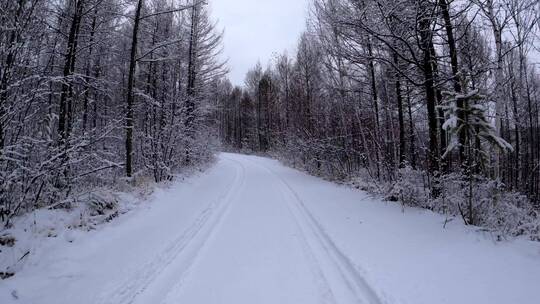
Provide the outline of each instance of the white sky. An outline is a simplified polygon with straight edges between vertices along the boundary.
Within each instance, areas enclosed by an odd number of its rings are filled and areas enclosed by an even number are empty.
[[[308,0],[212,0],[210,4],[213,18],[218,20],[218,28],[225,28],[224,47],[224,57],[229,59],[228,64],[231,71],[229,77],[234,85],[244,85],[245,73],[259,61],[265,68],[276,53],[280,53],[287,49],[290,53],[294,51],[299,35],[305,28],[306,17],[308,9]]]

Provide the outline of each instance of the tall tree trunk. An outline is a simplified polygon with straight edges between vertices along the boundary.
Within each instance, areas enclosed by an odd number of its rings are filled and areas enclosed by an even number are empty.
[[[380,181],[381,176],[380,161],[380,146],[378,142],[380,137],[381,132],[380,127],[380,117],[379,110],[377,85],[376,83],[375,66],[373,56],[373,51],[371,41],[369,37],[367,41],[368,57],[368,62],[370,77],[371,89],[375,118],[375,133],[373,137],[373,140],[375,144],[376,162],[377,173],[377,177]]]
[[[447,149],[448,145],[447,133],[443,128],[445,121],[444,111],[437,106],[441,106],[443,102],[443,96],[441,90],[435,84],[439,77],[439,65],[437,59],[438,57],[432,38],[430,42],[430,47],[433,76],[434,89],[436,100],[436,109],[438,125],[439,145],[439,150],[441,154]],[[439,158],[439,167],[442,173],[448,173],[450,169],[450,162],[445,159]]]
[[[60,103],[58,129],[60,144],[67,149],[68,140],[71,129],[73,94],[72,76],[73,76],[75,67],[80,25],[82,17],[84,0],[74,0],[74,11],[71,23],[67,44],[67,52],[65,58],[63,72],[64,82],[63,80],[60,98]]]
[[[97,15],[98,12],[96,7],[92,21],[91,28],[89,43],[89,48],[86,69],[85,74],[86,78],[86,82],[88,82],[90,77],[92,62],[92,58],[94,46],[93,47],[95,33],[96,29]],[[87,127],[89,108],[89,104],[90,86],[86,84],[83,103],[83,131],[85,132],[87,131]]]
[[[127,177],[132,177],[133,173],[133,147],[134,119],[134,88],[135,74],[137,62],[138,33],[139,29],[141,12],[144,0],[138,0],[136,10],[132,35],[131,49],[129,73],[128,74],[127,100],[126,117],[126,138],[125,142],[126,162],[125,168]]]
[[[94,132],[97,130],[98,120],[98,105],[99,95],[95,94],[98,96],[94,96],[95,99],[93,105],[93,107],[92,128]],[[98,56],[95,68],[94,77],[95,79],[99,79],[101,75],[101,58]]]
[[[502,31],[502,27],[495,14],[495,9],[493,0],[486,0],[487,16],[490,21],[494,38],[496,50],[496,59],[495,82],[495,95],[494,97],[496,105],[495,107],[496,113],[495,121],[497,134],[498,136],[502,136],[502,117],[504,109],[504,67]],[[501,156],[500,152],[496,152],[495,161],[495,178],[500,178],[500,170]]]
[[[461,79],[459,69],[458,52],[454,35],[454,28],[451,20],[449,3],[445,0],[439,0],[439,4],[444,21],[451,62],[452,78],[453,88],[456,93],[462,93]],[[467,141],[466,132],[461,131],[458,136],[459,144],[459,158],[460,164],[464,163],[466,158],[465,151],[465,145]],[[464,123],[465,116],[463,111],[464,107],[464,100],[458,97],[457,101],[458,127]]]
[[[432,20],[431,12],[427,1],[421,1],[421,10],[419,18],[419,31],[420,39],[423,55],[424,88],[426,96],[426,103],[428,116],[429,138],[428,163],[428,169],[431,175],[437,178],[439,174],[439,161],[440,157],[438,142],[438,123],[436,107],[436,91],[434,80],[433,59],[431,50],[432,40],[432,32],[431,28]],[[437,186],[436,181],[432,187],[432,195],[436,197],[439,195],[438,184]]]
[[[198,44],[199,20],[199,4],[194,3],[192,8],[191,19],[190,40],[189,44],[188,65],[187,93],[186,106],[186,116],[185,125],[188,137],[192,137],[194,133],[193,126],[195,119],[196,102],[195,104],[197,69]],[[191,162],[190,148],[186,147],[186,156],[185,160],[187,164]]]
[[[72,78],[74,74],[76,61],[79,35],[83,12],[84,0],[73,0],[68,6],[68,13],[71,8],[71,3],[73,3],[73,12],[67,44],[67,52],[64,60],[63,75],[63,79],[60,97],[60,103],[58,119],[58,129],[59,139],[58,146],[63,150],[63,154],[61,158],[61,162],[62,166],[67,165],[69,158],[68,152],[69,150],[69,139],[73,126],[73,98],[74,98]],[[63,175],[67,180],[69,173],[69,166],[65,166],[63,171]],[[58,186],[63,186],[59,175]]]
[[[15,28],[11,32],[7,45],[8,54],[0,67],[0,157],[2,156],[6,138],[6,133],[4,123],[7,113],[6,108],[6,104],[8,97],[8,85],[11,79],[13,67],[15,63],[18,48],[22,29],[20,27],[22,23],[19,19],[22,15],[26,4],[26,0],[18,0],[18,5],[17,10],[13,18],[15,24],[11,25]]]
[[[521,130],[519,118],[518,105],[518,101],[519,99],[516,86],[516,79],[512,64],[510,62],[508,65],[508,70],[510,78],[510,83],[509,88],[510,92],[510,96],[512,100],[512,114],[514,122],[514,134],[515,138],[514,153],[514,159],[510,168],[509,172],[512,176],[513,183],[511,184],[512,188],[516,189],[520,187],[521,173],[521,164],[520,160],[521,154],[521,136],[520,134]]]
[[[402,94],[400,77],[398,73],[396,73],[395,78],[395,85],[397,102],[398,110],[399,134],[399,166],[400,168],[404,167],[405,163],[405,148],[406,150],[405,141],[405,132],[404,119],[403,102],[403,98]],[[399,65],[399,59],[397,53],[394,52],[393,55],[394,63],[397,68]]]
[[[186,111],[186,126],[189,134],[192,127],[194,120],[195,105],[196,75],[197,73],[196,68],[196,62],[198,54],[198,42],[199,20],[199,5],[195,4],[192,8],[191,20],[190,39],[189,45],[188,72],[187,92]]]
[[[256,118],[257,120],[257,131],[258,145],[259,151],[263,151],[262,134],[262,82],[259,83],[257,102]]]
[[[410,93],[410,89],[408,85],[407,86],[407,102],[408,108],[409,130],[410,149],[411,165],[412,169],[416,169],[417,164],[416,163],[416,143],[414,128],[414,124],[412,112],[412,103]]]
[[[13,65],[15,61],[15,54],[14,49],[17,34],[13,31],[10,36],[9,48],[10,50],[6,57],[1,76],[0,81],[0,156],[2,156],[3,151],[4,147],[5,137],[4,125],[3,123],[5,119],[6,111],[5,109],[8,96],[7,91],[8,87],[8,83],[11,77],[11,72]]]

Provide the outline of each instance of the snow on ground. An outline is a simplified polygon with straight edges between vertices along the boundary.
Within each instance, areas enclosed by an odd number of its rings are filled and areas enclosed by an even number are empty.
[[[494,242],[490,237],[462,224],[456,220],[443,227],[446,219],[442,216],[418,209],[402,209],[399,204],[383,202],[360,191],[336,185],[285,167],[270,159],[232,154],[222,154],[218,163],[205,173],[157,193],[150,203],[94,231],[61,238],[48,239],[40,244],[40,255],[32,255],[15,277],[0,282],[0,303],[49,304],[105,304],[144,303],[167,304],[179,303],[224,304],[278,303],[282,304],[343,303],[408,303],[413,304],[458,303],[492,304],[503,303],[538,303],[537,291],[540,275],[540,244],[521,240]]]

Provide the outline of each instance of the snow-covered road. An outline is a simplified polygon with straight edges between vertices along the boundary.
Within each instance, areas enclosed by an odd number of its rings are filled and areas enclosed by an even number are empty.
[[[420,210],[408,209],[403,213],[400,206],[379,201],[362,192],[335,185],[285,167],[270,159],[222,153],[218,163],[207,172],[155,195],[152,203],[97,231],[78,235],[75,242],[52,242],[40,257],[34,259],[14,278],[0,282],[0,302],[34,304],[178,304],[241,304],[390,303],[430,304],[437,303],[538,303],[537,288],[540,281],[540,246],[524,241],[494,243],[484,236],[455,222],[443,229],[444,217]]]

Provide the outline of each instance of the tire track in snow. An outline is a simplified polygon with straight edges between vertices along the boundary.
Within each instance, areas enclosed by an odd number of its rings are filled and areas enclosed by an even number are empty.
[[[181,259],[181,272],[176,274],[181,281],[190,269],[197,257],[213,234],[225,216],[230,206],[235,195],[241,190],[245,180],[245,168],[242,163],[232,159],[226,158],[227,160],[237,164],[234,178],[227,190],[198,215],[195,221],[177,238],[164,250],[155,258],[136,270],[134,274],[128,278],[118,286],[105,294],[102,294],[96,303],[103,304],[130,304],[135,303],[140,296],[146,292],[148,288],[154,281],[158,280],[160,275],[173,263]]]
[[[277,178],[284,191],[284,197],[289,196],[287,201],[290,212],[298,225],[303,237],[309,248],[309,255],[315,258],[320,271],[316,272],[322,274],[322,282],[329,287],[331,298],[325,300],[332,300],[336,303],[344,303],[381,304],[385,303],[367,282],[360,272],[358,268],[346,254],[337,246],[335,242],[328,234],[321,224],[306,207],[304,202],[299,195],[288,182],[271,169],[254,161],[248,160],[252,163],[264,169]]]
[[[336,303],[335,296],[329,283],[326,275],[324,274],[322,266],[320,262],[316,257],[308,239],[299,222],[297,218],[293,213],[290,204],[285,204],[295,223],[300,233],[299,238],[300,236],[301,246],[303,250],[313,274],[315,276],[316,282],[321,298],[321,302],[325,304]],[[287,198],[284,191],[280,191],[282,196],[285,202]],[[276,189],[278,191],[282,189]]]

